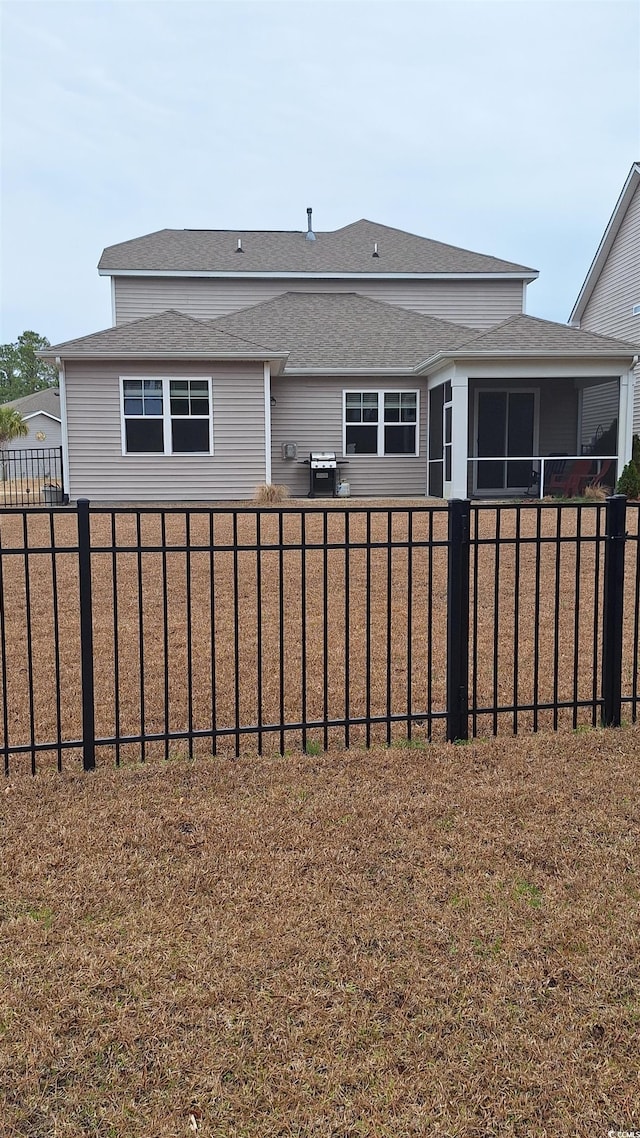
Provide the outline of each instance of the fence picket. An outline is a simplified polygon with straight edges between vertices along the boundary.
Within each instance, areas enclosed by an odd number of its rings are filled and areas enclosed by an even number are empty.
[[[446,506],[330,505],[255,507],[106,509],[81,498],[73,509],[0,510],[0,753],[8,776],[17,757],[26,756],[34,773],[39,752],[53,752],[59,770],[68,751],[80,754],[84,771],[94,770],[99,754],[148,756],[195,752],[196,742],[216,755],[318,747],[462,740],[488,732],[590,724],[620,725],[625,706],[635,722],[640,695],[640,506],[615,495],[604,504],[492,504],[453,500]]]

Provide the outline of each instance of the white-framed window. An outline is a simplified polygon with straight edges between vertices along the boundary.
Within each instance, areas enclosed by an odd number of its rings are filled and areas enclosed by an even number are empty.
[[[211,378],[198,377],[192,378],[172,377],[121,377],[122,454],[153,453],[168,455],[179,454],[213,454],[213,445]]]
[[[640,316],[640,304],[637,304],[633,306],[632,311],[632,315],[635,316]]]
[[[345,455],[406,456],[418,456],[419,391],[401,391],[359,390],[355,391],[344,391],[343,426],[343,451]]]

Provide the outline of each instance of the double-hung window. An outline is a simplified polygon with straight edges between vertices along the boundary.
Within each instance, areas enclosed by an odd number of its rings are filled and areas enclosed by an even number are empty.
[[[418,454],[418,391],[344,391],[344,450],[346,455],[397,455],[414,456]]]
[[[196,454],[212,454],[212,411],[211,380],[207,378],[192,378],[182,379],[165,377],[161,378],[121,378],[123,453]]]

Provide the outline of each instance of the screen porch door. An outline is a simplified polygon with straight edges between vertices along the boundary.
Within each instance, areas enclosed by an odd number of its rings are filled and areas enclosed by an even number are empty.
[[[474,493],[492,493],[526,491],[529,485],[531,470],[531,461],[509,461],[509,456],[534,456],[535,449],[537,393],[533,391],[479,390],[477,394],[476,413],[476,459],[493,459],[498,461],[477,461],[474,465]]]

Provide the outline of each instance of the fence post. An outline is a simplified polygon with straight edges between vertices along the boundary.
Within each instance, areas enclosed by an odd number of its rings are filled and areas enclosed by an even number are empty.
[[[469,562],[470,504],[468,500],[451,499],[448,508],[448,556],[447,603],[447,742],[468,738],[469,631]]]
[[[624,600],[623,596],[625,560],[626,522],[626,496],[617,494],[606,499],[605,557],[604,562],[602,683],[602,725],[617,727],[621,725],[623,622]]]
[[[82,733],[83,755],[83,770],[88,771],[95,770],[95,719],[92,608],[92,592],[89,499],[79,498],[77,503],[78,535],[80,620],[81,648]]]

